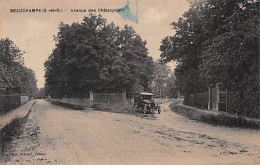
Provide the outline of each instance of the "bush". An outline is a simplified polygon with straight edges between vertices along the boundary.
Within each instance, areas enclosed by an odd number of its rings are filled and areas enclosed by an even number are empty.
[[[255,129],[259,129],[260,127],[260,123],[259,121],[249,120],[245,118],[229,115],[224,114],[220,113],[218,114],[208,113],[205,111],[181,105],[175,104],[177,103],[172,103],[171,105],[170,103],[170,108],[175,112],[184,116],[188,117],[188,118],[204,122],[216,125],[222,125],[232,127],[251,128]]]
[[[232,92],[228,93],[228,112],[232,114],[236,114],[240,116],[244,116],[254,118],[258,118],[260,117],[259,100],[260,95],[259,97],[260,92]]]
[[[126,104],[123,102],[114,102],[109,104],[105,103],[96,103],[91,107],[95,110],[105,111],[114,112],[120,113],[121,112],[133,112],[133,104],[127,103]]]

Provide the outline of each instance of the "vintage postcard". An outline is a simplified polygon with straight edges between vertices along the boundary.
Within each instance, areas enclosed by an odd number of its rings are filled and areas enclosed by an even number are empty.
[[[108,0],[0,0],[0,165],[260,165],[260,100],[259,9],[259,0]]]

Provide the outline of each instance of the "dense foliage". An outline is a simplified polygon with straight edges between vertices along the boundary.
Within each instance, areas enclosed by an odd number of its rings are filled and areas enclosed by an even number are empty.
[[[175,86],[175,76],[173,75],[171,70],[169,66],[161,61],[157,61],[156,63],[155,61],[154,74],[154,78],[152,84],[152,93],[156,95],[158,97],[177,97],[177,94]]]
[[[204,92],[206,91],[209,84],[223,83],[229,92],[240,92],[238,103],[234,106],[237,106],[236,112],[243,107],[243,113],[248,114],[257,110],[251,104],[255,104],[260,101],[256,97],[253,99],[244,99],[252,93],[258,91],[259,79],[259,27],[259,2],[252,0],[239,0],[235,1],[225,0],[196,0],[191,2],[190,8],[178,21],[171,24],[177,32],[174,36],[165,37],[162,41],[160,49],[162,52],[161,57],[166,61],[174,60],[179,63],[175,70],[176,84],[181,93],[185,95]]]
[[[37,97],[37,98],[41,99],[46,98],[44,97],[48,95],[45,95],[45,88],[41,88],[38,90]]]
[[[68,97],[74,96],[78,97],[83,96],[90,91],[101,92],[118,92],[125,90],[129,93],[140,90],[149,90],[153,72],[153,62],[152,58],[148,56],[148,52],[146,46],[146,42],[142,40],[140,36],[136,33],[132,27],[126,26],[122,29],[112,23],[108,24],[106,20],[100,16],[90,15],[89,17],[85,17],[82,23],[74,23],[71,25],[61,23],[59,26],[59,32],[55,38],[56,46],[52,53],[49,57],[45,64],[46,91],[53,96],[59,97],[70,96]]]
[[[34,72],[30,69],[26,67],[25,68],[23,57],[24,52],[21,51],[11,40],[7,39],[1,39],[0,42],[0,93],[3,94],[20,94],[27,95],[33,97],[35,97],[37,93],[37,86],[36,84],[37,80],[36,80]]]

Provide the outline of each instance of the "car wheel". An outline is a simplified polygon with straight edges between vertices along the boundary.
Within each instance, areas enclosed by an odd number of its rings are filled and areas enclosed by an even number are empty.
[[[137,112],[137,105],[133,105],[135,106],[133,107],[135,112]]]
[[[161,112],[160,106],[158,106],[158,114],[162,113]]]
[[[148,113],[147,112],[147,108],[146,105],[143,109],[144,114]]]

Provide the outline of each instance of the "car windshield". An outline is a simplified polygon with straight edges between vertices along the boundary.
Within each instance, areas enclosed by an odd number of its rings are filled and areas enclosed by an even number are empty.
[[[153,96],[151,95],[141,95],[144,101],[145,100],[153,100]]]

